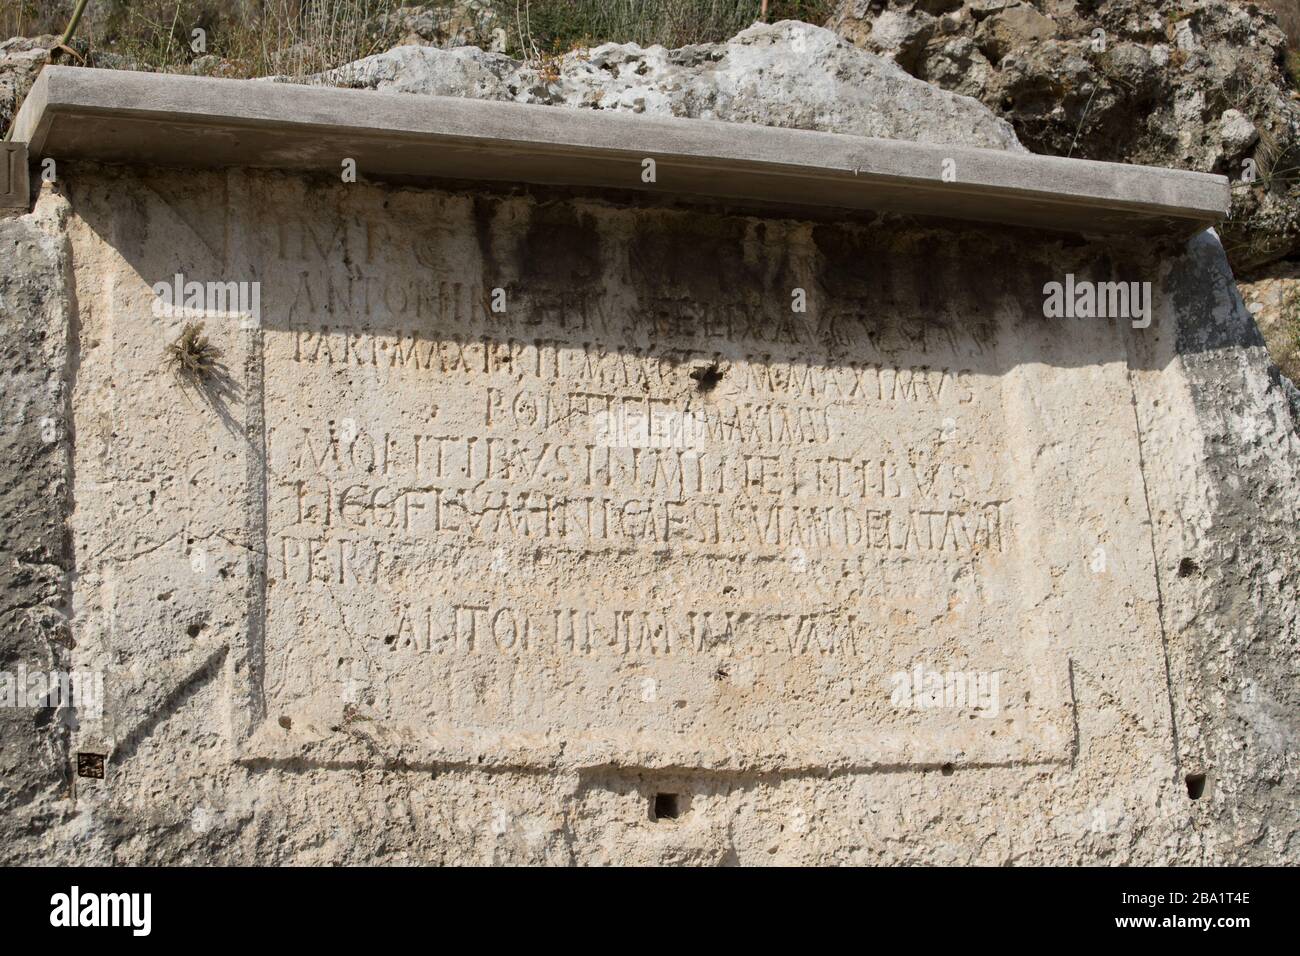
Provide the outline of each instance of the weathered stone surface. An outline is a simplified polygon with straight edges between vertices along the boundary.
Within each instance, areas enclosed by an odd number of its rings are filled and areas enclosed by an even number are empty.
[[[1221,114],[1219,130],[1221,139],[1226,152],[1233,157],[1240,157],[1259,139],[1259,133],[1247,117],[1238,110],[1230,109]]]
[[[1011,6],[983,20],[978,29],[976,35],[981,48],[993,63],[997,63],[1010,51],[1024,45],[1044,41],[1057,35],[1057,27],[1053,20],[1043,15],[1031,6],[1023,3]]]
[[[1145,0],[1100,0],[1083,4],[1072,0],[969,0],[942,14],[938,27],[920,49],[895,42],[894,24],[915,20],[926,7],[911,0],[843,0],[830,24],[851,42],[892,59],[914,76],[979,100],[1012,123],[1021,142],[1034,152],[1225,173],[1236,182],[1233,215],[1222,231],[1231,262],[1240,273],[1285,256],[1300,247],[1300,188],[1290,172],[1300,151],[1300,97],[1287,73],[1288,43],[1273,14],[1255,4],[1223,0],[1184,0],[1158,5]]]
[[[1294,382],[1300,381],[1300,263],[1288,261],[1274,263],[1244,278],[1238,278],[1238,287],[1248,309],[1254,316],[1272,357],[1282,372]]]
[[[1208,859],[1228,858],[1255,865],[1294,858],[1300,787],[1296,765],[1300,692],[1294,674],[1300,622],[1300,467],[1300,393],[1272,366],[1252,317],[1234,287],[1217,239],[1209,232],[1163,271],[1163,289],[1179,305],[1181,320],[1163,332],[1137,340],[1133,377],[1155,550],[1160,559],[1163,628],[1167,644],[1178,753],[1184,774],[1205,774],[1205,828],[1197,837]],[[1170,383],[1176,381],[1179,399],[1171,402]]]
[[[72,166],[70,235],[80,321],[74,396],[75,666],[106,672],[107,713],[76,728],[72,750],[109,753],[107,780],[81,781],[75,806],[8,854],[131,862],[1275,862],[1292,858],[1295,688],[1283,675],[1295,642],[1295,429],[1214,242],[1178,251],[1098,246],[987,228],[760,219],[553,195],[419,190],[319,182],[268,172],[213,173]],[[160,361],[186,319],[154,315],[151,283],[189,277],[261,280],[261,325],[208,315],[223,372],[187,388]],[[1043,318],[1041,283],[1062,274],[1161,276],[1153,325]],[[997,695],[946,708],[899,702],[915,669],[998,676]],[[1189,800],[1184,775],[1208,772],[1210,795]],[[675,819],[652,817],[661,793],[677,795]],[[808,312],[791,311],[791,288],[807,291]]]
[[[394,46],[427,44],[448,48],[471,45],[489,49],[495,44],[499,47],[504,41],[504,27],[509,19],[489,0],[458,0],[450,3],[402,6],[376,17],[367,24],[367,30],[378,38],[395,38]]]
[[[446,95],[656,114],[838,132],[932,143],[959,144],[1023,151],[1009,126],[972,101],[917,81],[888,61],[856,49],[828,30],[791,21],[771,25],[757,24],[725,43],[672,49],[613,43],[569,54],[550,65],[553,73],[473,47],[445,50],[427,46],[405,46],[352,63],[317,79],[331,84],[389,91]]]
[[[924,49],[927,42],[935,33],[937,26],[935,17],[921,10],[904,10],[886,9],[870,25],[870,37],[871,47],[885,54],[901,64],[913,63]]]
[[[42,66],[49,62],[49,52],[57,42],[57,38],[52,36],[34,38],[16,37],[0,42],[0,135],[7,129],[24,97]]]
[[[0,707],[0,842],[6,862],[35,860],[43,845],[43,834],[69,796],[68,736],[75,717],[68,708],[16,707],[13,683],[19,675],[69,669],[74,633],[69,619],[71,559],[67,524],[72,489],[69,485],[68,344],[72,316],[68,277],[67,245],[61,226],[67,210],[61,200],[51,195],[34,214],[0,219],[0,409],[4,409],[0,438],[0,515],[0,664],[6,697]]]
[[[20,252],[4,291],[23,291],[28,335],[10,363],[47,392],[64,383],[73,565],[51,544],[39,607],[71,608],[74,643],[58,664],[104,672],[108,709],[51,739],[9,713],[3,731],[45,775],[24,791],[5,767],[4,860],[161,863],[1296,863],[1298,463],[1295,390],[1273,370],[1212,232],[1185,244],[1089,240],[988,226],[861,215],[810,220],[524,187],[401,188],[261,170],[201,171],[61,163],[70,203],[47,191],[34,215],[2,224]],[[151,283],[257,280],[261,315],[203,314],[221,367],[187,383],[163,363],[189,316],[158,314]],[[1151,281],[1152,321],[1045,318],[1043,284],[1066,277]],[[975,678],[973,698],[938,705],[909,691],[917,669]],[[106,779],[59,789],[77,751],[108,754]],[[8,507],[26,540],[68,513]],[[10,459],[51,466],[28,433]],[[32,496],[31,475],[4,474],[17,499]],[[942,135],[983,137],[978,123]]]
[[[279,167],[328,176],[351,169],[377,181],[431,184],[451,179],[646,192],[661,200],[733,201],[739,207],[804,215],[879,213],[966,219],[1096,235],[1190,236],[1220,221],[1229,207],[1230,187],[1225,177],[1154,168],[1080,162],[945,143],[938,145],[746,124],[560,109],[530,104],[470,101],[466,98],[267,84],[130,72],[51,67],[40,75],[14,124],[34,159],[89,160],[202,168]]]
[[[0,215],[12,214],[16,211],[26,212],[30,204],[30,185],[28,171],[28,153],[25,142],[5,142],[0,145]]]

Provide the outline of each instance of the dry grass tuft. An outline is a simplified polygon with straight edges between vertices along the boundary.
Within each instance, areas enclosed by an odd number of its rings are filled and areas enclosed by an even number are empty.
[[[204,323],[186,323],[180,336],[165,348],[165,364],[181,378],[192,382],[200,380],[219,371],[220,365],[221,350],[212,344],[203,332]]]
[[[1300,90],[1300,0],[1260,0],[1262,6],[1276,14],[1280,26],[1288,38],[1288,48],[1286,67],[1293,87]]]
[[[1300,289],[1290,291],[1284,296],[1280,320],[1264,332],[1268,352],[1283,373],[1295,383],[1300,383]]]

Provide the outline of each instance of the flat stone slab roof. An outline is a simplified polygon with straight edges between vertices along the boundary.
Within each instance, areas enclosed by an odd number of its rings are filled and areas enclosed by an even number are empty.
[[[408,180],[459,179],[640,190],[676,197],[707,198],[809,208],[883,211],[993,222],[1092,234],[1191,235],[1223,219],[1231,197],[1227,177],[1186,171],[761,126],[447,97],[395,94],[268,82],[54,66],[43,69],[16,118],[12,139],[27,142],[32,156],[179,167],[265,167],[340,173],[344,158],[355,159],[360,178]],[[645,159],[655,160],[655,182],[642,181]]]

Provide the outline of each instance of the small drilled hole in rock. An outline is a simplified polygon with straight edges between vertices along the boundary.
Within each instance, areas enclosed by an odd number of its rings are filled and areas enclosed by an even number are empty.
[[[202,625],[198,623],[195,623],[188,626],[186,630],[187,635],[192,638],[198,636],[202,629]]]
[[[279,726],[287,730],[292,729],[292,719],[286,715],[280,717],[278,720]]]
[[[1202,796],[1204,792],[1206,781],[1206,775],[1203,773],[1188,774],[1185,779],[1188,795],[1191,800],[1199,800]]]
[[[722,381],[723,373],[716,362],[710,365],[697,367],[690,372],[690,376],[697,384],[697,392],[706,393],[711,391]]]
[[[1192,558],[1183,558],[1179,564],[1177,573],[1180,578],[1185,578],[1193,575],[1199,572],[1199,566]]]
[[[656,821],[678,818],[681,811],[679,795],[674,793],[662,793],[655,793],[652,806],[652,819]]]
[[[941,766],[941,773],[945,776],[951,776],[954,772],[954,765],[950,763],[946,763]]]

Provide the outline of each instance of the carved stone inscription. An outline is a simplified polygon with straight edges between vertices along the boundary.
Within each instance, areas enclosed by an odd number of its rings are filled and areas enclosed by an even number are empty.
[[[647,766],[784,767],[1056,759],[1064,743],[1055,664],[1030,652],[1016,579],[1025,553],[998,354],[999,317],[966,323],[926,309],[913,288],[870,286],[824,249],[837,241],[806,226],[583,204],[412,193],[274,217],[249,213],[247,245],[264,268],[262,350],[267,568],[261,752],[320,743],[349,721],[396,753],[434,760],[627,762]],[[956,672],[965,701],[926,695],[928,675]]]

